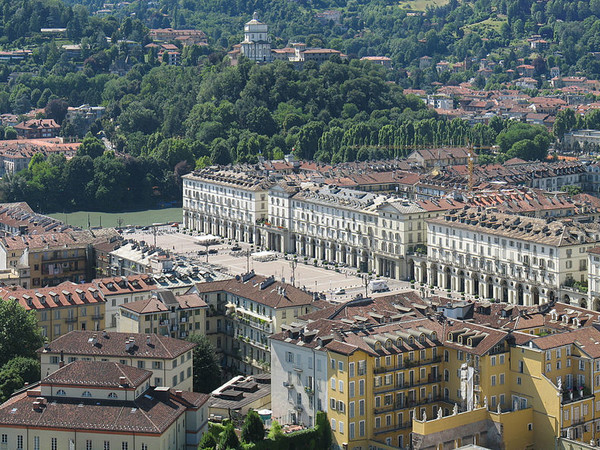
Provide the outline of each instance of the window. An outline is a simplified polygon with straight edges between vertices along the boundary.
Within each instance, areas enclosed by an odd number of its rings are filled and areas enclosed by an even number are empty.
[[[344,387],[344,382],[341,380],[339,380],[339,392],[342,393],[343,393]]]
[[[34,450],[40,450],[40,440],[39,436],[34,436]]]
[[[364,396],[365,394],[365,381],[366,380],[362,379],[360,380],[359,381],[359,396]]]
[[[360,421],[359,424],[359,435],[360,437],[364,437],[365,435],[365,421]]]
[[[286,362],[291,363],[295,362],[294,361],[294,354],[291,352],[286,352]]]
[[[331,378],[331,382],[330,380],[331,385],[331,389],[335,391],[336,389],[336,382],[335,378]]]
[[[491,377],[491,386],[495,386],[496,384],[496,377],[497,376],[493,375]]]
[[[82,397],[86,397],[87,398],[92,397],[92,395],[90,391],[85,391],[82,393]]]
[[[354,418],[355,416],[355,402],[350,402],[349,405],[349,418]]]
[[[57,450],[57,438],[53,437],[52,439],[51,437],[51,450]]]
[[[585,361],[581,359],[579,361],[579,370],[583,371],[584,369],[585,371]]]
[[[499,384],[502,385],[504,384],[505,380],[505,375],[503,372],[501,375],[500,373],[499,380]]]
[[[505,355],[499,355],[499,364],[501,364],[501,365],[505,363]]]
[[[128,450],[128,442],[123,441],[122,444],[122,450]]]
[[[376,417],[375,420],[375,428],[377,429],[381,427],[381,419],[380,417]]]
[[[117,394],[115,392],[111,392],[108,394],[108,398],[110,399],[114,399],[118,398]]]
[[[336,363],[334,359],[331,359],[331,369],[334,370],[335,370],[336,366]]]
[[[491,366],[495,366],[496,364],[496,356],[491,356]]]
[[[142,443],[141,446],[141,450],[148,450],[148,448],[147,444]]]
[[[336,404],[337,404],[335,399],[331,398],[330,401],[330,407],[332,410],[336,410]]]
[[[349,426],[349,437],[350,439],[354,439],[355,437],[355,423],[350,423]]]
[[[338,425],[339,425],[339,430],[340,434],[344,434],[344,422],[340,421]]]
[[[349,377],[354,377],[355,375],[355,364],[356,363],[352,362],[350,363],[349,364]]]
[[[86,440],[86,450],[92,450],[92,441],[90,440]]]
[[[339,371],[343,371],[344,369],[344,362],[342,361],[338,361],[338,369]]]
[[[335,419],[331,419],[331,427],[332,431],[336,431],[336,421]]]
[[[365,402],[364,400],[360,400],[359,403],[359,416],[361,416],[365,415]]]
[[[56,393],[57,396],[66,396],[66,392],[62,389],[59,389]]]
[[[137,362],[137,364],[138,368],[143,369],[145,368],[145,361],[141,360]]]
[[[0,443],[5,444],[9,443],[8,442],[8,435],[6,434],[2,434],[1,437]]]
[[[355,395],[355,383],[356,382],[352,381],[350,382],[349,383],[349,398],[353,398]]]

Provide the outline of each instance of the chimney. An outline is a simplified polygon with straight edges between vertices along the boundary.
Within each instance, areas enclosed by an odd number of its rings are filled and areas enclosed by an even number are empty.
[[[184,391],[180,390],[176,390],[175,393],[176,396],[178,397],[182,397],[182,392]]]
[[[119,384],[124,387],[128,385],[127,380],[128,379],[124,376],[120,376],[119,379]]]
[[[128,351],[130,350],[131,346],[129,339],[128,338],[125,342],[125,350]]]
[[[146,337],[146,343],[149,347],[151,344],[151,337],[152,336],[148,335]]]
[[[105,331],[107,330],[103,330],[102,334],[103,338],[107,338],[108,336],[107,332]]]
[[[60,368],[64,367],[65,363],[64,364],[64,360],[61,360],[59,363],[59,368]]]

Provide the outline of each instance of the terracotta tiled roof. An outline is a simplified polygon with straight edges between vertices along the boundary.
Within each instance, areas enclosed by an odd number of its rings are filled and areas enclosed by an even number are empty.
[[[71,354],[97,356],[128,357],[166,359],[173,359],[194,348],[197,344],[156,334],[126,333],[110,332],[106,333],[93,331],[73,331],[55,339],[45,347],[38,349],[38,353],[63,354]],[[126,342],[133,337],[135,342],[128,351],[126,348]],[[149,335],[150,344],[146,343]],[[96,343],[92,340],[96,336]]]
[[[261,287],[267,278],[256,275],[245,282],[241,279],[235,279],[195,284],[199,294],[214,292],[226,292],[243,297],[272,308],[284,308],[311,304],[314,301],[312,295],[305,292],[288,284],[277,281],[273,282],[263,289]]]
[[[95,362],[91,365],[89,361],[75,361],[57,370],[53,373],[42,380],[42,385],[73,385],[92,386],[98,388],[116,388],[123,387],[136,388],[140,386],[151,377],[152,372],[150,371],[114,362]],[[123,383],[122,376],[125,380],[125,384]]]

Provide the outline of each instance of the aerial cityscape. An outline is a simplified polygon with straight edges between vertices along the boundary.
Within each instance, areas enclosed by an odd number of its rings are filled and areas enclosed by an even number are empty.
[[[1,0],[0,27],[0,450],[550,450],[600,449],[600,4],[599,0],[309,0],[203,1]]]

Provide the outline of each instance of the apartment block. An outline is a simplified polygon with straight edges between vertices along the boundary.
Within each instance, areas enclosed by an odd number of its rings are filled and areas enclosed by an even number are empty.
[[[160,290],[155,292],[153,297],[147,299],[121,305],[119,315],[117,331],[121,332],[148,333],[153,333],[176,338],[184,339],[191,334],[205,334],[206,312],[209,306],[196,294],[187,294],[177,295],[167,290]]]
[[[7,402],[0,406],[0,432],[1,444],[3,448],[30,449],[48,448],[55,449],[160,449],[191,450],[196,448],[208,423],[207,405],[208,395],[162,387],[151,387],[151,371],[112,362],[75,361],[44,377],[40,383],[28,389],[14,394]]]
[[[49,288],[29,289],[14,287],[0,288],[0,296],[5,300],[15,300],[26,310],[34,311],[43,336],[50,340],[54,339],[69,332],[77,330],[103,330],[105,325],[105,301],[93,284],[78,284],[70,282],[63,282],[57,286]]]
[[[148,383],[153,386],[169,386],[175,389],[192,390],[193,370],[193,356],[192,351],[196,344],[185,341],[155,334],[124,333],[108,332],[73,331],[51,341],[38,351],[40,358],[43,377],[47,376],[67,364],[77,361],[91,361],[114,362],[127,366],[150,371],[152,376]]]
[[[270,371],[271,361],[269,342],[269,336],[282,330],[283,326],[293,323],[298,317],[315,311],[318,307],[311,294],[283,282],[275,281],[274,277],[262,277],[251,272],[229,280],[201,283],[196,285],[195,290],[208,306],[205,331],[211,342],[222,356],[222,365],[227,369],[249,375]]]

